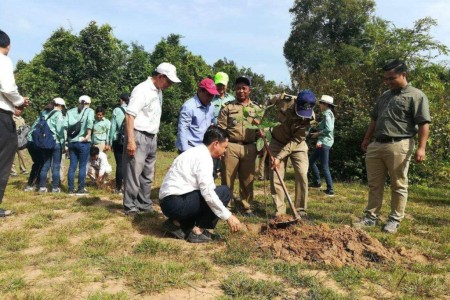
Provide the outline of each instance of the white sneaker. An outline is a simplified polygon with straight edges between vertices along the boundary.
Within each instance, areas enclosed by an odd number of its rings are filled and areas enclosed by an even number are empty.
[[[34,191],[34,187],[32,186],[26,186],[24,189],[25,192],[33,192]]]
[[[46,193],[47,192],[47,188],[46,187],[42,187],[38,189],[40,190],[37,192],[42,193]]]

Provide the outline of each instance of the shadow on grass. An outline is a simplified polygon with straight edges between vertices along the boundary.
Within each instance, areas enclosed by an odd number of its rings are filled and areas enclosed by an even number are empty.
[[[140,233],[144,235],[148,235],[161,238],[165,236],[165,232],[162,227],[162,223],[166,220],[163,214],[156,212],[152,212],[148,213],[137,214],[130,218],[132,219],[132,224],[133,228],[137,230]]]
[[[409,201],[415,203],[421,203],[425,204],[429,206],[449,206],[450,204],[450,199],[448,199],[443,196],[423,196],[425,197],[410,196],[408,200]]]

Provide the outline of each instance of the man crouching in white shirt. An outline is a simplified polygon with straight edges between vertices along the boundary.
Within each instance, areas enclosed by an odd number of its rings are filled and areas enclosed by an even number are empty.
[[[198,243],[203,243],[218,239],[218,235],[212,233],[207,229],[214,229],[219,218],[227,221],[231,232],[238,232],[241,228],[241,222],[226,208],[233,194],[226,185],[216,187],[213,177],[213,158],[221,158],[227,149],[229,135],[224,130],[213,125],[207,129],[203,139],[203,145],[188,149],[176,158],[165,177],[160,189],[159,196],[162,211],[169,219],[164,222],[164,229],[179,239],[185,239],[186,235],[183,229],[191,229],[187,237],[187,242]]]
[[[97,187],[101,187],[105,183],[107,182],[109,176],[112,172],[112,168],[107,159],[107,155],[104,152],[100,151],[98,147],[92,146],[90,149],[90,158],[88,162],[87,169],[87,174],[90,179],[95,182]]]

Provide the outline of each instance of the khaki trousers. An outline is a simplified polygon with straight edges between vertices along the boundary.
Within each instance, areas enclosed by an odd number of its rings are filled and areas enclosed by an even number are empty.
[[[240,145],[240,144],[230,142],[222,162],[222,185],[226,185],[232,192],[234,187],[234,182],[237,175],[239,180],[239,187],[241,204],[245,211],[249,211],[251,208],[250,204],[253,200],[253,185],[255,169],[255,161],[257,153],[256,146],[255,144]]]
[[[22,172],[26,172],[27,171],[25,162],[25,158],[28,152],[26,148],[24,149],[18,150],[16,151],[18,159],[20,171]],[[11,173],[17,174],[15,167],[15,163],[13,162]]]
[[[100,151],[104,152],[104,151],[106,144],[105,142],[101,142],[98,144],[94,145],[94,146],[99,148]]]
[[[407,175],[412,153],[414,149],[414,138],[401,140],[397,142],[387,143],[372,142],[367,149],[366,162],[369,190],[368,204],[365,210],[366,215],[373,219],[377,219],[382,205],[384,188],[387,174],[389,174],[391,185],[391,211],[388,218],[400,221],[404,218],[404,213],[406,206],[408,194],[408,180]]]
[[[306,150],[293,152],[282,161],[278,169],[280,175],[284,180],[287,159],[290,158],[294,169],[295,179],[295,197],[293,200],[295,206],[302,210],[307,210],[308,190],[308,180],[307,175],[309,164],[307,149]],[[271,192],[276,208],[276,213],[277,215],[286,213],[285,193],[284,192],[281,184],[274,170],[270,172],[271,188]],[[271,151],[274,157],[281,151],[284,145],[272,139],[270,146]]]

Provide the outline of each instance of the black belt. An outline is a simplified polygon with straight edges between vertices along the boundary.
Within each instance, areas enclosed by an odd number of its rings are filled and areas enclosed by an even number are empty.
[[[381,143],[390,143],[397,142],[402,140],[412,138],[410,137],[377,137],[379,138],[375,138],[375,141]]]
[[[254,144],[254,142],[250,142],[236,141],[229,141],[232,143],[237,143],[235,144],[243,145]]]
[[[8,114],[9,115],[13,115],[13,112],[2,109],[0,109],[0,113]]]

